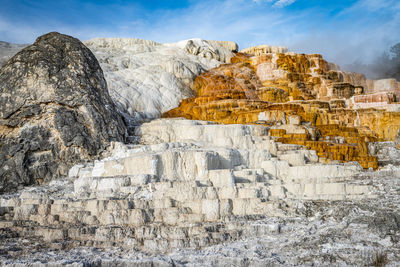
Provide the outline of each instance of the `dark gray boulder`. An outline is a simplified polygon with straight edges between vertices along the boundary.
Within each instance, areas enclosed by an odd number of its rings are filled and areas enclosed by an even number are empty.
[[[75,163],[96,159],[101,152],[105,150],[111,141],[124,141],[126,134],[126,127],[109,95],[106,82],[98,61],[89,49],[76,38],[53,32],[38,38],[34,44],[23,49],[7,62],[0,70],[0,193],[15,189],[19,186],[46,182],[56,177],[66,175],[69,168]]]

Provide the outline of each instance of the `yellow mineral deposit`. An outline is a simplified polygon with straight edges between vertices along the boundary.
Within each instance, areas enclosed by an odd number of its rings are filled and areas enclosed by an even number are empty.
[[[270,126],[270,135],[277,137],[279,142],[301,145],[316,151],[319,156],[329,161],[357,161],[365,168],[378,168],[377,158],[369,155],[367,142],[382,140],[395,140],[400,128],[400,112],[391,111],[399,107],[396,102],[397,87],[392,92],[386,87],[394,81],[386,81],[379,91],[379,82],[366,80],[364,76],[359,74],[342,72],[334,65],[327,62],[318,54],[309,55],[292,53],[281,47],[258,46],[243,50],[231,59],[231,63],[222,65],[201,74],[195,80],[193,88],[198,96],[181,101],[180,106],[163,114],[163,117],[184,117],[190,119],[213,121],[228,124],[262,124]]]

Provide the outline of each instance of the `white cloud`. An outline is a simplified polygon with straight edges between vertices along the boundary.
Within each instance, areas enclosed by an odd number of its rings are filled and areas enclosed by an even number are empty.
[[[275,2],[274,5],[274,6],[279,7],[284,7],[292,4],[297,0],[279,0]]]
[[[258,4],[265,3],[273,3],[273,7],[281,8],[292,4],[297,0],[251,0],[254,2]]]

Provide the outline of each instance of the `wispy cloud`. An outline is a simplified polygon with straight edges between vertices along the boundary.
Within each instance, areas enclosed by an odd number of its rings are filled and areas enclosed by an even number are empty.
[[[296,1],[297,0],[251,0],[254,2],[258,4],[267,3],[272,3],[272,6],[280,8],[290,5]]]
[[[274,5],[275,6],[280,7],[284,7],[292,4],[297,0],[279,0],[275,2]]]

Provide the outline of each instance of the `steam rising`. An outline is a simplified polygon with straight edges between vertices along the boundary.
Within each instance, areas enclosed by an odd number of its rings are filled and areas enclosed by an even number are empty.
[[[400,42],[395,45],[391,47],[390,52],[385,51],[375,57],[371,63],[367,64],[359,61],[355,61],[354,63],[346,65],[344,69],[348,71],[358,72],[366,74],[367,77],[371,79],[376,79],[395,78],[400,82]]]

